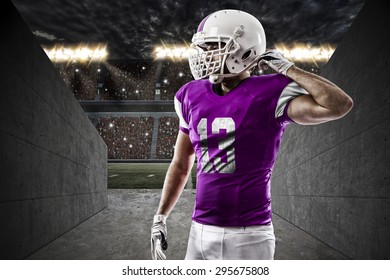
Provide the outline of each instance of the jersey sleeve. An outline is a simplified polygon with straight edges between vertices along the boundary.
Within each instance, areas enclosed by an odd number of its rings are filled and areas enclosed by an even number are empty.
[[[174,100],[174,105],[177,116],[178,114],[179,122],[179,127],[181,131],[187,134],[189,134],[189,125],[185,118],[183,111],[183,107],[184,91],[184,87],[182,87],[176,94]]]
[[[294,82],[290,82],[284,89],[279,97],[275,111],[275,118],[279,120],[279,123],[284,124],[289,123],[294,121],[290,119],[287,114],[287,110],[290,103],[293,99],[301,95],[309,94],[306,90],[301,87],[296,83]]]

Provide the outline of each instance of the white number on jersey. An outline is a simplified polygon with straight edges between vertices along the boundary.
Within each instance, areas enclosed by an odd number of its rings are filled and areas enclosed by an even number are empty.
[[[227,162],[222,162],[222,157],[216,157],[210,160],[209,155],[209,149],[207,139],[207,118],[202,118],[197,127],[197,131],[200,136],[201,146],[201,168],[202,172],[209,173],[213,173],[215,169],[219,173],[233,173],[236,167],[235,162],[235,152],[233,144],[235,140],[235,121],[231,118],[215,118],[212,123],[212,134],[220,134],[220,130],[222,129],[226,130],[226,137],[220,140],[219,139],[218,148],[226,153]]]

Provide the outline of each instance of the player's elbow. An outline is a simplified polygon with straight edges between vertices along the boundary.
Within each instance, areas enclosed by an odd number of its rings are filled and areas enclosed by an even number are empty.
[[[354,104],[353,99],[349,96],[345,94],[344,95],[344,96],[338,100],[337,104],[332,111],[332,114],[335,119],[338,119],[344,117],[352,109]]]
[[[347,96],[347,99],[345,103],[345,110],[347,114],[353,107],[354,105],[353,99],[349,96]]]

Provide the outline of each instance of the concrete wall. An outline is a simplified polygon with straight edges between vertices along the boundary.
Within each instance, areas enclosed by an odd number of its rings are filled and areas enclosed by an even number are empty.
[[[0,93],[0,157],[1,161],[0,176],[0,259],[19,259],[24,258],[107,206],[107,147],[70,91],[65,85],[48,58],[10,1],[1,1],[0,6]]]
[[[282,146],[274,171],[272,180],[273,192],[273,208],[274,212],[353,259],[390,259],[390,253],[390,109],[390,31],[389,7],[382,1],[368,1],[363,8],[329,62],[322,70],[322,75],[337,84],[353,98],[355,105],[352,111],[343,119],[321,125],[308,127],[292,125],[286,130]]]

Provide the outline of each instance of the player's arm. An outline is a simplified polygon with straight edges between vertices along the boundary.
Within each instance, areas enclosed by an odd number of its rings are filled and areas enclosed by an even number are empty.
[[[278,72],[283,74],[291,79],[308,93],[299,96],[292,99],[287,111],[288,116],[296,123],[306,125],[317,124],[322,123],[340,118],[347,114],[351,109],[353,105],[353,99],[337,86],[326,79],[315,74],[303,70],[295,66],[292,62],[288,60],[279,52],[275,50],[270,50],[260,56],[259,65],[260,68],[267,66]]]
[[[341,118],[347,114],[352,109],[353,103],[352,98],[346,94],[343,90],[328,80],[312,73],[305,71],[295,66],[291,66],[287,71],[286,75],[309,93],[308,95],[302,95],[295,98],[290,102],[287,113],[290,118],[296,123],[306,125],[318,124]]]
[[[188,134],[184,133],[180,129],[178,135],[176,143],[174,155],[170,165],[167,172],[164,183],[163,188],[162,194],[159,206],[156,215],[163,215],[168,216],[172,210],[184,188],[190,172],[192,168],[194,161],[194,151]]]
[[[165,255],[161,250],[166,250],[168,246],[166,220],[179,198],[184,188],[194,162],[194,151],[190,139],[188,135],[179,130],[179,133],[176,142],[174,155],[166,175],[161,196],[159,207],[153,221],[151,232],[151,252],[153,260],[166,259]]]

